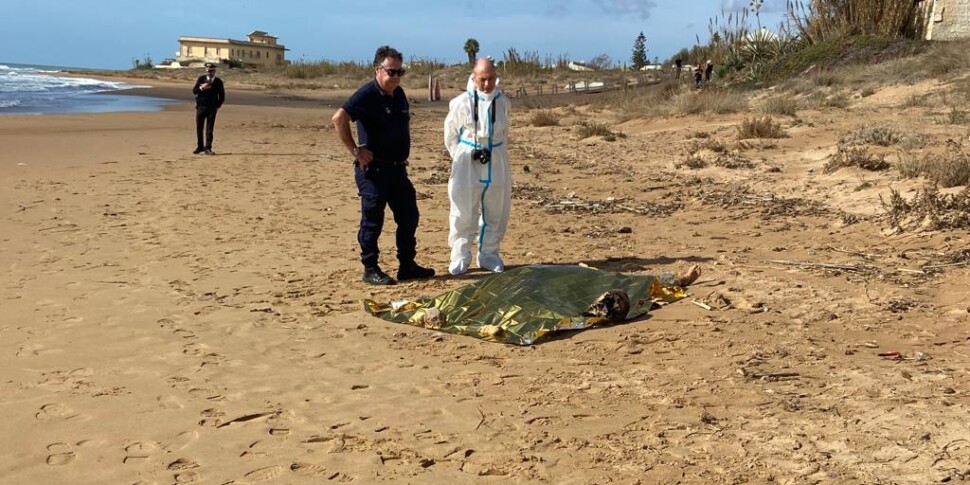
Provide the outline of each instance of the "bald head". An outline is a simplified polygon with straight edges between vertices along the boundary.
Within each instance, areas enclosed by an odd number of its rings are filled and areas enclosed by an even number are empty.
[[[477,90],[481,91],[485,93],[490,93],[495,90],[497,83],[497,73],[493,62],[487,58],[482,58],[477,60],[472,73],[474,82],[476,86]]]

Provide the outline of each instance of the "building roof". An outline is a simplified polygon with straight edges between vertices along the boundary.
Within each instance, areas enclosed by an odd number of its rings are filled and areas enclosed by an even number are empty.
[[[249,36],[254,36],[265,37],[269,38],[278,39],[279,38],[274,36],[267,34],[269,33],[262,31],[256,30],[246,35]]]
[[[179,39],[180,43],[187,41],[228,44],[266,48],[283,50],[287,50],[283,44],[270,44],[223,38],[216,38],[193,36],[180,36]]]

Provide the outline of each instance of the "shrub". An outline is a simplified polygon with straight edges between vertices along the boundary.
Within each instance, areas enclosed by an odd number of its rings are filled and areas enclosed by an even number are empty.
[[[945,122],[951,124],[960,125],[967,124],[968,120],[968,112],[965,110],[959,109],[955,107],[951,107],[950,111],[946,113]]]
[[[824,104],[829,107],[839,108],[843,109],[848,107],[850,101],[848,96],[845,93],[839,92],[827,98]]]
[[[577,126],[577,131],[581,140],[594,136],[602,136],[607,141],[614,141],[618,138],[626,138],[625,134],[613,131],[610,126],[602,123],[587,121],[589,122],[583,122]]]
[[[531,120],[531,125],[539,127],[558,126],[560,125],[559,118],[555,113],[549,110],[538,110],[533,113]]]
[[[930,230],[961,229],[970,228],[970,187],[957,194],[941,194],[936,186],[929,186],[917,191],[914,197],[908,201],[900,195],[898,191],[892,189],[888,203],[880,197],[883,207],[889,217],[890,223],[893,227],[901,230],[909,228],[913,229],[920,228]]]
[[[913,156],[907,157],[902,157],[897,165],[897,169],[904,178],[913,178],[921,176],[945,188],[966,185],[970,185],[970,158],[965,153],[957,152],[958,153],[929,154],[920,159]]]
[[[711,132],[701,131],[691,131],[686,136],[687,139],[705,139],[711,136]]]
[[[891,165],[885,160],[885,156],[877,155],[869,152],[865,149],[860,147],[846,147],[840,145],[837,151],[822,168],[825,173],[832,173],[841,168],[850,167],[857,167],[865,170],[876,171],[887,170]]]
[[[754,138],[784,138],[788,136],[781,127],[779,123],[776,123],[769,114],[759,117],[755,117],[745,118],[738,127],[738,135],[739,139]]]
[[[734,91],[716,90],[702,90],[704,91],[682,93],[674,97],[660,107],[666,114],[689,115],[710,112],[718,114],[735,113],[747,109],[747,98],[743,95]]]
[[[913,94],[905,100],[901,106],[903,108],[923,107],[927,105],[927,100],[925,96],[917,95],[918,94]]]
[[[848,134],[841,139],[841,143],[849,145],[854,144],[868,144],[881,146],[885,147],[897,144],[903,139],[899,132],[891,128],[883,126],[865,126]]]
[[[798,105],[798,101],[794,96],[788,95],[782,95],[778,96],[774,96],[766,99],[761,108],[761,112],[768,114],[795,116],[797,113]]]

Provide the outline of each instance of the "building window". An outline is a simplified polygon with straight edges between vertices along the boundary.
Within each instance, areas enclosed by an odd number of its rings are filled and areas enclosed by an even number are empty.
[[[216,48],[216,54],[217,56],[221,56],[221,48]]]

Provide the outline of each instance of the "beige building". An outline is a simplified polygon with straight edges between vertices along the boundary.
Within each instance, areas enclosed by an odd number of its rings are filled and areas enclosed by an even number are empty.
[[[183,66],[190,66],[207,62],[249,65],[259,67],[269,67],[286,65],[285,53],[287,49],[282,45],[277,43],[278,38],[262,31],[253,31],[247,35],[248,40],[242,40],[186,36],[179,36],[179,51],[176,55],[176,60]]]
[[[970,0],[916,0],[923,3],[928,13],[926,35],[926,40],[947,40],[964,39],[970,37]]]

